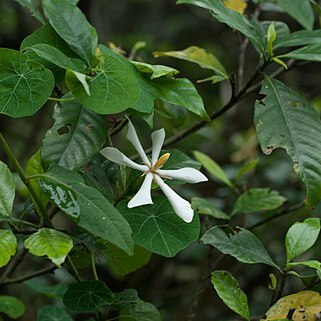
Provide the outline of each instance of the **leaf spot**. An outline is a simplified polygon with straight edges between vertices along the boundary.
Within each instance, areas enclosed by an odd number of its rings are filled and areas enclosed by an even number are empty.
[[[67,134],[70,132],[70,128],[73,126],[71,124],[67,124],[57,129],[57,134],[60,136]]]

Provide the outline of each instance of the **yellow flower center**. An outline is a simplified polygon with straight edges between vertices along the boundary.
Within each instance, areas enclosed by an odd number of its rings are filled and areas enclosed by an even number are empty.
[[[155,172],[156,171],[164,165],[169,158],[170,157],[170,153],[166,153],[160,157],[151,169],[152,172]]]

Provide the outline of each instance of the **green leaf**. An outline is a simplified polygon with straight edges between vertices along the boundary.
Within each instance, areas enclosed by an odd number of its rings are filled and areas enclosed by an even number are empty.
[[[185,78],[181,78],[177,79],[168,77],[162,77],[149,82],[157,91],[158,95],[160,99],[169,103],[183,107],[207,121],[210,119],[204,107],[203,101],[192,82]]]
[[[49,298],[53,298],[62,299],[64,295],[68,288],[68,285],[65,283],[61,283],[54,285],[50,285],[43,282],[38,279],[32,279],[24,282],[22,283],[37,293],[41,294]]]
[[[92,111],[87,109],[80,104],[75,102],[66,102],[62,103],[58,103],[55,107],[53,115],[55,122],[52,128],[48,130],[44,139],[41,154],[44,163],[47,167],[50,163],[54,163],[71,170],[80,168],[88,162],[98,153],[106,139],[107,131],[105,120],[103,116],[97,114]],[[68,94],[64,98],[70,97]]]
[[[247,297],[245,293],[240,289],[238,284],[236,280],[232,275],[232,274],[227,271],[220,270],[222,271],[217,270],[212,273],[211,281],[218,295],[229,308],[233,311],[238,314],[246,320],[250,320],[250,314],[249,310]]]
[[[5,314],[11,318],[13,319],[17,319],[21,317],[25,312],[25,306],[23,302],[17,298],[12,296],[4,295],[0,295],[0,312]]]
[[[1,161],[0,162],[0,214],[10,216],[12,211],[13,204],[15,195],[15,183],[12,175],[6,164]]]
[[[62,308],[58,306],[51,305],[48,305],[41,307],[37,314],[37,321],[73,321],[73,320],[67,312]]]
[[[291,261],[296,257],[304,253],[315,244],[319,235],[320,231],[320,218],[309,218],[302,222],[303,223],[297,222],[291,226],[288,231],[286,235],[285,242],[286,251],[287,255],[287,264]]]
[[[228,74],[226,70],[219,60],[213,54],[209,53],[204,49],[196,46],[192,46],[180,51],[156,52],[152,54],[156,57],[162,57],[166,56],[184,60],[198,64],[201,68],[212,70],[220,76],[222,77],[222,81],[229,78]]]
[[[222,168],[212,159],[208,156],[200,152],[196,151],[193,152],[195,158],[196,158],[209,173],[219,180],[224,183],[231,188],[235,187],[234,186],[233,183],[229,180]]]
[[[287,263],[287,268],[291,268],[293,267],[302,265],[305,266],[318,270],[320,270],[321,268],[321,262],[314,260],[310,260],[306,261],[300,262],[295,262]]]
[[[99,46],[101,53],[99,57],[100,63],[95,69],[95,75],[87,77],[87,81],[91,95],[89,96],[83,85],[75,75],[75,74],[67,71],[66,76],[66,84],[78,101],[87,107],[100,114],[113,114],[121,112],[129,108],[131,108],[143,113],[151,113],[156,95],[156,90],[150,85],[146,81],[135,67],[124,57],[103,46]]]
[[[130,256],[115,246],[110,243],[105,242],[101,251],[101,252],[106,259],[108,267],[110,268],[113,274],[117,277],[121,278],[134,271],[135,271],[148,263],[151,257],[151,253],[143,248],[139,246],[135,245],[134,252],[132,256]]]
[[[30,222],[22,220],[19,219],[11,216],[4,215],[0,215],[0,222],[4,222],[16,224],[20,224],[29,226],[33,227],[37,227],[38,226]]]
[[[24,241],[24,245],[29,251],[31,253],[37,256],[47,256],[53,263],[59,267],[64,262],[66,257],[72,248],[73,244],[72,239],[67,235],[59,231],[53,229],[45,228],[41,228],[35,233],[31,235]]]
[[[301,60],[312,61],[321,62],[321,43],[316,44],[308,45],[302,48],[300,48],[285,54],[277,56],[277,58],[288,58],[292,59]]]
[[[254,159],[246,164],[239,170],[235,176],[234,180],[237,182],[246,174],[253,169],[258,165],[259,161],[258,159]]]
[[[119,293],[115,294],[115,302],[114,307],[120,311],[120,316],[119,321],[161,321],[161,317],[159,312],[155,306],[149,302],[145,302],[140,299],[136,290],[132,289],[126,289]]]
[[[145,73],[150,75],[150,79],[155,79],[164,76],[174,76],[179,73],[179,71],[173,68],[167,66],[161,65],[153,65],[141,62],[135,61],[131,61],[131,62],[140,72]]]
[[[34,1],[30,0],[16,0],[20,5],[29,9],[32,15],[33,16],[40,22],[43,24],[45,23],[45,21],[39,9],[34,5]]]
[[[66,307],[72,311],[81,312],[93,312],[101,306],[105,305],[109,305],[114,302],[114,298],[113,294],[102,281],[82,281],[70,286],[64,296],[63,301]]]
[[[131,256],[133,249],[133,241],[131,237],[131,228],[127,222],[118,211],[100,192],[95,189],[85,185],[80,175],[57,166],[52,166],[49,171],[44,174],[38,175],[41,180],[41,185],[46,191],[53,202],[63,211],[72,218],[76,220],[76,224],[94,235],[103,239],[117,246]]]
[[[308,102],[301,96],[287,87],[279,81],[270,78],[266,76],[260,93],[264,98],[256,103],[254,120],[260,144],[262,149],[265,154],[270,154],[275,148],[284,148],[294,163],[294,169],[305,184],[307,188],[307,193],[306,204],[311,207],[315,206],[321,198],[321,167],[314,165],[321,163],[321,154],[317,151],[321,150],[321,124],[318,114]]]
[[[177,4],[190,4],[198,6],[207,9],[211,11],[215,19],[222,23],[226,24],[231,28],[237,30],[246,36],[255,46],[261,52],[265,51],[261,45],[261,41],[257,35],[257,31],[246,17],[239,13],[226,7],[221,0],[177,0]]]
[[[232,215],[239,213],[250,213],[262,211],[273,210],[280,207],[287,200],[276,191],[271,190],[268,188],[253,188],[238,197],[233,210]]]
[[[225,213],[215,206],[209,201],[203,198],[195,197],[193,198],[192,199],[192,208],[199,214],[204,214],[219,219],[229,220],[230,216]]]
[[[314,21],[314,13],[311,4],[306,0],[278,0],[277,3],[282,9],[299,23],[306,29],[312,30],[313,29]]]
[[[166,153],[170,153],[170,156],[162,168],[163,169],[169,170],[179,169],[185,167],[191,167],[199,170],[201,166],[200,167],[200,163],[191,158],[181,151],[177,149],[170,149],[168,150],[163,150],[161,151],[161,155],[165,154]]]
[[[134,243],[154,253],[157,253],[166,257],[173,257],[181,250],[187,246],[192,242],[198,239],[200,228],[199,219],[197,215],[195,215],[193,221],[190,223],[186,223],[175,214],[168,200],[163,197],[153,197],[154,204],[131,208],[127,207],[127,201],[123,201],[118,204],[117,209],[119,210],[129,223],[133,231]]]
[[[240,262],[250,264],[262,263],[279,269],[279,267],[275,264],[259,239],[253,234],[249,230],[242,229],[238,232],[233,232],[233,234],[227,235],[223,230],[218,227],[213,227],[205,233],[201,239],[204,244],[209,244],[215,247],[220,251],[225,254],[230,255],[234,257]]]
[[[6,265],[10,260],[11,256],[15,255],[17,247],[17,240],[15,236],[11,230],[0,230],[0,267],[2,267]]]
[[[50,70],[47,69],[37,62],[29,61],[27,56],[15,50],[0,48],[0,112],[14,118],[33,115],[35,113],[43,106],[50,96],[54,86],[54,77]]]
[[[86,18],[79,8],[75,5],[65,0],[55,0],[54,2],[50,0],[42,0],[43,7],[46,15],[51,25],[65,42],[69,45],[72,50],[78,55],[90,66],[92,58],[96,51],[97,45],[94,40],[97,38],[96,32],[92,26],[88,22]]]
[[[29,50],[33,51],[40,57],[61,68],[65,69],[69,69],[80,72],[85,70],[86,69],[86,65],[85,64],[82,60],[78,59],[74,59],[70,58],[54,46],[48,44],[40,43],[41,44],[36,44],[31,47],[28,47],[24,50]]]
[[[294,32],[290,34],[281,36],[276,38],[274,45],[274,48],[278,48],[296,46],[301,46],[311,44],[317,44],[321,43],[321,31],[320,29],[318,30],[302,30]]]

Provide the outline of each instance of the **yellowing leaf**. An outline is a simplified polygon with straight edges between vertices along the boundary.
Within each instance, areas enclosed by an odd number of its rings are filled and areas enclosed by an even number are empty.
[[[241,14],[243,14],[247,6],[246,0],[225,0],[224,3],[224,5],[228,8],[237,12]]]
[[[321,296],[318,292],[312,291],[302,291],[295,294],[289,295],[284,297],[279,300],[267,311],[266,316],[266,321],[269,321],[283,319],[290,319],[296,321],[315,321],[320,318],[321,304]]]

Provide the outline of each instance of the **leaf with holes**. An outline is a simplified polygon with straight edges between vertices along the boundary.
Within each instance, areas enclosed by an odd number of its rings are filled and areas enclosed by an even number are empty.
[[[81,312],[93,312],[101,306],[106,305],[111,305],[114,301],[114,296],[113,294],[102,281],[82,281],[70,286],[64,296],[63,301],[66,307],[72,311]]]
[[[11,256],[15,255],[17,247],[17,240],[15,236],[11,230],[0,230],[0,267],[2,267],[6,265],[10,260]]]
[[[238,213],[251,213],[256,212],[277,209],[287,200],[276,191],[273,191],[267,188],[254,188],[239,196],[234,206],[233,211],[231,215],[234,215]]]
[[[54,2],[50,0],[42,0],[44,11],[51,25],[60,36],[70,47],[74,52],[78,55],[90,66],[97,47],[97,35],[95,29],[91,26],[82,12],[76,5],[64,0],[55,0]]]
[[[133,231],[133,238],[135,243],[154,253],[157,253],[166,257],[173,257],[181,250],[187,246],[192,242],[198,239],[200,228],[199,217],[196,215],[191,223],[184,223],[174,212],[168,200],[163,197],[153,197],[154,204],[131,208],[127,207],[127,201],[123,201],[118,204],[117,208],[129,223]]]
[[[321,154],[317,151],[321,150],[321,124],[318,113],[314,109],[307,100],[286,86],[281,82],[266,76],[260,93],[266,97],[261,100],[256,102],[254,120],[259,141],[262,149],[265,154],[270,154],[275,148],[284,148],[292,159],[295,170],[306,186],[307,191],[306,204],[310,207],[315,207],[321,198],[321,167],[317,164],[321,164]]]
[[[54,163],[71,170],[80,168],[92,159],[94,155],[98,153],[105,141],[107,131],[104,117],[93,112],[87,109],[80,104],[75,102],[58,103],[55,107],[53,115],[55,122],[53,126],[46,134],[43,144],[41,155],[45,165],[48,166],[52,163]],[[65,98],[70,97],[67,94]]]
[[[37,321],[73,321],[73,320],[67,312],[62,308],[58,306],[52,305],[48,305],[41,307],[37,314]]]
[[[309,218],[302,222],[297,222],[290,227],[286,235],[285,242],[287,257],[287,263],[288,263],[298,256],[304,253],[315,244],[319,235],[320,231],[320,218]]]
[[[127,254],[132,255],[134,245],[131,235],[131,229],[129,225],[116,208],[97,190],[85,185],[81,176],[75,172],[67,170],[58,166],[51,166],[49,171],[43,174],[37,175],[40,180],[42,186],[50,198],[59,208],[76,221],[77,225],[86,230],[95,236],[99,237],[115,245],[125,251]]]
[[[37,256],[47,256],[53,263],[59,267],[64,262],[66,257],[72,248],[73,244],[72,239],[67,235],[59,231],[53,229],[45,228],[41,228],[35,233],[31,235],[26,239],[24,243],[25,247],[29,250],[29,252]]]
[[[242,229],[238,232],[234,232],[228,236],[220,227],[214,227],[209,230],[202,236],[201,241],[205,244],[209,244],[215,247],[220,251],[225,254],[235,257],[238,261],[243,263],[250,264],[262,263],[280,269],[274,262],[261,242],[257,237],[248,230]]]
[[[23,302],[17,298],[12,296],[4,295],[0,295],[0,313],[3,313],[13,319],[17,319],[21,317],[24,314],[25,310],[25,306]]]
[[[245,293],[240,289],[238,284],[236,280],[232,275],[232,274],[227,271],[219,271],[217,270],[212,273],[211,281],[218,295],[223,301],[230,309],[238,314],[243,318],[250,321],[250,316],[247,297]]]
[[[51,95],[54,85],[54,78],[52,72],[36,62],[29,60],[27,56],[15,50],[0,48],[0,114],[2,113],[15,118],[33,115],[35,113],[42,107]]]
[[[15,194],[15,183],[12,175],[6,164],[1,161],[0,162],[0,215],[7,215],[7,216],[11,215],[14,200]]]

